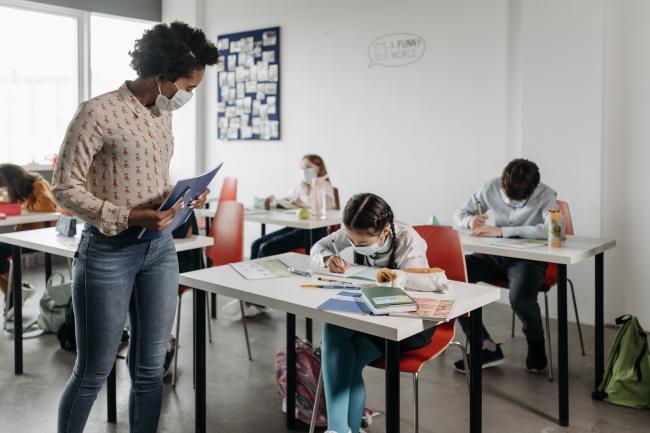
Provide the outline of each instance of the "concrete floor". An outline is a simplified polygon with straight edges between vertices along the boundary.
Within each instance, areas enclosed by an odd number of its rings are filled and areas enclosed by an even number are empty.
[[[510,312],[507,306],[496,304],[486,308],[484,316],[492,335],[501,342],[508,361],[504,366],[484,372],[484,432],[546,433],[557,432],[592,432],[613,433],[650,431],[650,412],[617,407],[591,399],[593,364],[593,327],[584,327],[588,355],[580,356],[576,328],[570,325],[570,357],[571,427],[561,428],[554,421],[557,411],[557,386],[544,377],[530,374],[524,370],[525,341],[520,332],[513,340],[509,334]],[[215,342],[208,346],[208,431],[243,432],[285,432],[274,371],[274,353],[284,342],[284,314],[272,311],[248,322],[254,361],[247,360],[241,322],[221,316],[213,323]],[[55,335],[44,335],[24,342],[25,375],[18,377],[13,375],[13,340],[3,331],[0,337],[0,432],[42,433],[55,431],[59,395],[72,369],[75,355],[60,350]],[[423,433],[468,432],[468,398],[464,377],[452,372],[451,366],[458,357],[457,351],[451,350],[424,368],[420,381],[420,428]],[[191,294],[186,294],[182,302],[181,345],[179,359],[179,382],[174,390],[167,381],[159,432],[194,432],[191,333]],[[128,374],[124,360],[118,362],[118,425],[107,425],[105,391],[101,392],[88,421],[86,432],[127,432]],[[383,372],[370,368],[365,371],[369,406],[383,411],[384,391]],[[402,375],[402,432],[413,432],[411,377]],[[37,315],[37,300],[31,299],[25,307],[26,319]],[[378,417],[368,433],[384,432],[384,417]],[[26,280],[42,286],[42,274],[27,271]],[[606,349],[610,347],[616,331],[609,328],[606,332]],[[304,320],[298,319],[298,332],[304,336]],[[557,340],[553,321],[552,337]],[[220,306],[228,299],[219,297]]]

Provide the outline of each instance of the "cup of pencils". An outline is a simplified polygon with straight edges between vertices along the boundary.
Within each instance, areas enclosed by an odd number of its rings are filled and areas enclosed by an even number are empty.
[[[548,229],[548,242],[550,247],[558,248],[562,246],[562,240],[561,213],[559,209],[549,209],[548,214],[548,220],[549,224]]]

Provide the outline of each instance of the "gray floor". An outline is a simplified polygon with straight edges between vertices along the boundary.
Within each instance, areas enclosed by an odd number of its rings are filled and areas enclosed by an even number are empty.
[[[557,411],[557,386],[545,378],[524,372],[525,342],[520,332],[513,340],[509,334],[510,312],[505,305],[493,305],[486,309],[484,316],[494,337],[502,342],[508,361],[503,367],[484,372],[484,432],[633,432],[650,431],[650,412],[617,407],[591,400],[593,361],[593,328],[585,327],[588,356],[580,356],[575,327],[570,326],[571,428],[561,428],[554,421]],[[221,316],[212,323],[216,341],[208,346],[208,431],[243,432],[285,432],[274,371],[274,353],[284,342],[284,314],[272,311],[266,315],[251,320],[249,325],[254,361],[247,361],[241,322]],[[13,341],[7,333],[1,332],[0,340],[0,432],[54,432],[59,394],[72,368],[75,356],[59,349],[55,336],[45,335],[24,342],[25,374],[20,377],[13,376]],[[464,378],[450,370],[458,352],[452,351],[427,365],[421,375],[421,429],[422,433],[468,432],[468,400]],[[182,315],[179,382],[175,390],[167,382],[160,432],[194,432],[191,333],[191,294],[186,294],[182,302]],[[101,393],[89,419],[86,432],[127,432],[128,375],[124,361],[120,361],[118,368],[118,425],[106,425],[105,391]],[[382,410],[384,398],[383,372],[369,368],[365,374],[368,391],[368,406]],[[402,380],[402,431],[412,432],[412,390],[410,376],[403,375]],[[25,307],[26,317],[35,317],[38,303],[32,298]],[[384,418],[380,416],[368,432],[384,432]],[[27,280],[42,285],[42,275],[28,272]],[[611,344],[616,331],[608,329],[606,333],[606,348]],[[299,332],[303,334],[304,320],[298,320]],[[220,305],[227,299],[219,298]]]

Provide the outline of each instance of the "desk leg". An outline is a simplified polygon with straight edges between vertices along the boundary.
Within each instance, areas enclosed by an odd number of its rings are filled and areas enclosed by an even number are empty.
[[[114,363],[111,371],[107,379],[107,422],[110,423],[115,424],[117,419],[116,412],[116,363]]]
[[[22,313],[22,248],[17,246],[12,246],[13,277],[13,300],[14,322],[14,346],[15,368],[15,375],[23,375],[23,340]]]
[[[482,363],[481,359],[482,343],[482,309],[479,308],[471,312],[470,317],[471,328],[470,337],[470,350],[471,354],[470,373],[470,433],[480,433],[482,430]]]
[[[386,430],[387,433],[399,433],[400,429],[400,379],[399,375],[400,353],[400,345],[399,341],[394,341],[385,339],[385,359],[386,365],[385,374]]]
[[[313,244],[313,235],[312,230],[305,230],[305,254],[309,255],[311,248]],[[311,343],[313,339],[313,322],[311,318],[306,318],[305,327],[306,333],[306,337],[307,341]]]
[[[267,224],[263,223],[261,225],[261,236],[265,236],[266,234],[266,225]]]
[[[296,395],[296,384],[297,380],[296,365],[295,337],[296,325],[295,314],[287,313],[286,322],[286,368],[287,366],[286,403],[287,410],[286,417],[286,429],[295,429],[296,427],[295,411]]]
[[[194,367],[195,375],[195,433],[206,433],[206,328],[206,292],[195,288],[193,292],[194,310],[195,312],[194,317],[195,331],[194,335],[195,351]]]
[[[568,346],[567,313],[567,266],[562,264],[558,264],[558,291],[557,298],[558,320],[558,352],[559,386],[559,424],[565,427],[569,425],[569,394],[568,371]]]
[[[595,352],[594,391],[592,394],[593,398],[601,400],[604,399],[604,395],[601,395],[597,390],[602,380],[604,372],[604,253],[600,253],[595,256]]]
[[[52,274],[52,258],[51,254],[47,253],[45,253],[45,272],[46,286],[48,281]],[[45,222],[45,227],[49,227],[51,226],[51,222],[47,221],[49,222]]]

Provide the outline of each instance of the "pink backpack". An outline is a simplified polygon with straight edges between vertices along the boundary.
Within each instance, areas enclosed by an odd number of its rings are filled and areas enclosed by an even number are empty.
[[[308,425],[310,424],[314,405],[316,392],[321,366],[320,349],[316,349],[309,343],[297,337],[295,345],[296,351],[297,368],[296,401],[295,413],[296,419]],[[282,398],[282,410],[286,414],[286,384],[287,380],[286,359],[286,348],[276,351],[275,360],[276,373],[280,394]],[[323,427],[327,426],[324,391],[321,387],[321,390],[315,423],[316,427]]]

